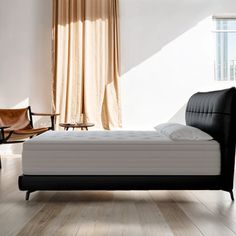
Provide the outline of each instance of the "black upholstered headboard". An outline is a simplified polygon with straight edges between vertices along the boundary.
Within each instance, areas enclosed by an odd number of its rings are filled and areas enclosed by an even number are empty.
[[[189,100],[186,110],[186,124],[200,129],[211,135],[212,137],[220,143],[221,151],[221,167],[222,185],[222,189],[227,191],[232,189],[233,183],[234,164],[235,156],[236,127],[236,90],[233,86],[233,88],[223,90],[208,92],[200,92],[193,95]]]

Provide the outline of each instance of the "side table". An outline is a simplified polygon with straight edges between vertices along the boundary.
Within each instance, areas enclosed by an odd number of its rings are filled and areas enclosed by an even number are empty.
[[[75,128],[80,128],[82,130],[88,130],[89,127],[92,127],[96,125],[92,123],[60,123],[59,126],[64,128],[65,131],[68,131],[71,127],[74,131]]]

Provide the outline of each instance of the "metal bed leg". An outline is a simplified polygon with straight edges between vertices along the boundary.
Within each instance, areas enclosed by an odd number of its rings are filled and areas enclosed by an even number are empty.
[[[30,197],[30,194],[34,191],[27,191],[25,196],[25,200],[28,201]]]
[[[230,192],[229,190],[230,196],[232,201],[234,201],[234,197],[233,190],[231,190]]]

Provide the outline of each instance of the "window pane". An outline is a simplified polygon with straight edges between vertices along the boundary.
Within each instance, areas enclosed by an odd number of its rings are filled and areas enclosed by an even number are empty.
[[[215,20],[216,24],[216,30],[236,30],[236,19],[217,19]]]
[[[232,19],[229,20],[225,19],[221,20],[217,19],[216,21],[215,19],[216,33],[215,31],[216,37],[216,50],[215,71],[215,76],[216,80],[232,80],[230,81],[236,80],[236,26],[236,20],[232,20]]]

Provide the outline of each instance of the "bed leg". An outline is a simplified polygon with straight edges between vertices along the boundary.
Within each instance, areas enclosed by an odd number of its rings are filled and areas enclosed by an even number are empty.
[[[229,190],[230,196],[232,201],[234,201],[234,197],[233,190],[231,190],[230,192]]]
[[[27,191],[25,196],[25,200],[28,201],[30,197],[30,195],[32,191]]]

